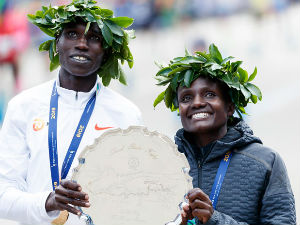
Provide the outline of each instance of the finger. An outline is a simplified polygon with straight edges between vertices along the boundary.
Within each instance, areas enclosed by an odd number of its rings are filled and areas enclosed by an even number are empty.
[[[76,215],[80,215],[81,214],[80,210],[79,210],[72,206],[65,204],[61,203],[57,203],[58,206],[60,210],[66,210],[71,213]]]
[[[74,181],[64,179],[64,181],[63,179],[60,183],[60,186],[61,184],[64,188],[69,189],[76,191],[81,191],[82,189],[80,185],[80,184],[73,182]]]
[[[187,220],[193,219],[192,213],[192,209],[191,209],[190,205],[186,204],[188,205],[183,206],[183,208],[182,208],[184,213],[185,213]]]
[[[184,219],[185,218],[187,217],[187,213],[185,211],[181,211],[181,215]]]
[[[206,202],[202,201],[198,199],[195,199],[194,201],[189,204],[192,210],[196,209],[196,208],[200,209],[204,209],[212,211],[210,210],[212,209],[211,205]]]
[[[56,194],[65,196],[71,198],[83,200],[88,200],[89,198],[88,194],[87,194],[83,192],[75,191],[67,189],[63,187],[58,187],[55,191]]]
[[[206,202],[210,202],[210,200],[208,196],[209,195],[207,195],[199,188],[194,188],[196,189],[192,189],[188,194],[188,196],[189,202],[193,202],[195,199],[199,199]]]
[[[191,209],[190,208],[189,204],[187,204],[182,207],[183,211],[187,212]]]
[[[60,203],[66,204],[70,204],[75,206],[84,207],[90,207],[90,203],[88,201],[84,201],[76,199],[70,198],[64,196],[58,195],[56,195],[55,198],[56,201]]]
[[[180,225],[186,225],[187,223],[187,219],[188,221],[187,216],[187,214],[186,213],[182,211],[181,214],[182,221]]]
[[[211,215],[210,211],[209,211],[205,209],[199,209],[197,208],[193,210],[192,213],[193,216],[198,218],[202,223],[204,223],[208,221],[210,219]]]

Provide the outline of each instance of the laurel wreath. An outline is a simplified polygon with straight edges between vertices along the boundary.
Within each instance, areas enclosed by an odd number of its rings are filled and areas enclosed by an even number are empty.
[[[157,63],[160,69],[154,77],[158,81],[157,85],[167,86],[166,90],[159,94],[155,100],[153,106],[156,107],[160,102],[164,101],[167,108],[171,109],[171,111],[178,111],[177,89],[179,86],[190,87],[192,82],[201,76],[209,77],[213,79],[217,79],[225,83],[229,88],[229,94],[233,103],[235,104],[235,109],[240,118],[243,114],[247,114],[245,108],[249,102],[256,104],[258,100],[262,100],[262,94],[259,88],[250,82],[256,77],[257,69],[255,66],[254,72],[249,76],[247,71],[241,68],[242,61],[230,62],[234,58],[231,56],[224,59],[218,49],[213,43],[209,47],[209,53],[203,52],[195,52],[195,55],[191,55],[186,49],[185,57],[178,57],[171,60],[168,66],[164,66]]]
[[[62,31],[65,25],[71,22],[75,22],[76,18],[80,17],[87,23],[85,32],[87,32],[91,23],[96,23],[100,29],[103,37],[103,41],[102,45],[105,50],[105,57],[100,68],[97,72],[102,79],[102,83],[107,87],[112,79],[118,79],[121,83],[126,85],[125,75],[121,67],[120,61],[123,65],[126,60],[129,67],[132,68],[134,63],[132,54],[128,46],[129,40],[135,38],[134,31],[123,29],[128,27],[133,23],[133,19],[128,17],[113,17],[113,11],[107,9],[101,8],[96,5],[97,2],[92,0],[73,0],[73,2],[67,5],[59,6],[51,6],[47,7],[43,6],[41,11],[37,11],[35,15],[29,14],[27,16],[30,22],[37,26],[46,34],[54,38],[43,43],[39,47],[39,51],[48,51],[50,60],[50,71],[55,70],[59,65],[59,55],[56,51],[56,38]]]

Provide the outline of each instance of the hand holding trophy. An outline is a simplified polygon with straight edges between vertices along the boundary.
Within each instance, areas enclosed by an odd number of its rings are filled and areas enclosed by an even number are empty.
[[[93,145],[86,148],[79,157],[79,165],[75,170],[72,179],[80,184],[84,190],[88,193],[91,206],[83,209],[82,219],[86,220],[86,224],[135,225],[142,225],[164,224],[176,215],[179,210],[178,205],[184,195],[192,186],[190,177],[188,175],[188,164],[186,159],[182,154],[178,152],[177,147],[168,137],[156,132],[149,132],[145,127],[133,126],[125,130],[117,129],[107,131],[95,141]]]

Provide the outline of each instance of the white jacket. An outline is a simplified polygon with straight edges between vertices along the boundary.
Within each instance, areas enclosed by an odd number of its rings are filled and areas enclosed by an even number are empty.
[[[19,221],[23,224],[37,225],[46,224],[51,224],[51,221],[57,217],[58,211],[47,213],[45,209],[45,201],[52,189],[49,159],[48,140],[48,129],[50,98],[54,80],[53,80],[25,91],[15,97],[9,102],[7,111],[1,132],[0,139],[0,217],[3,218]],[[100,136],[105,130],[100,129],[110,127],[115,127],[126,128],[130,125],[142,125],[141,114],[138,108],[127,99],[108,88],[101,85],[99,78],[97,82],[100,88],[97,92],[96,102],[95,107],[79,147],[76,155],[78,156],[85,146],[93,144],[94,139]],[[57,139],[59,169],[61,169],[63,161],[83,111],[87,102],[96,89],[96,84],[90,92],[86,93],[69,90],[63,88],[58,85],[58,91],[59,97],[58,104]],[[75,215],[70,215],[67,224],[81,224]],[[78,160],[75,158],[68,175],[70,179],[74,167],[78,166]]]

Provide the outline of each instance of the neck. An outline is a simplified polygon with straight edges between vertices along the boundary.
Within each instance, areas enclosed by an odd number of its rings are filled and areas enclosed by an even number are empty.
[[[94,86],[97,79],[97,74],[95,73],[88,76],[82,76],[66,75],[60,71],[59,78],[60,86],[66,89],[73,90],[77,92],[89,92]]]
[[[216,131],[209,132],[203,133],[199,133],[191,134],[192,141],[196,144],[197,147],[202,147],[208,145],[208,144],[220,139],[226,135],[227,131],[227,126],[226,126]]]

